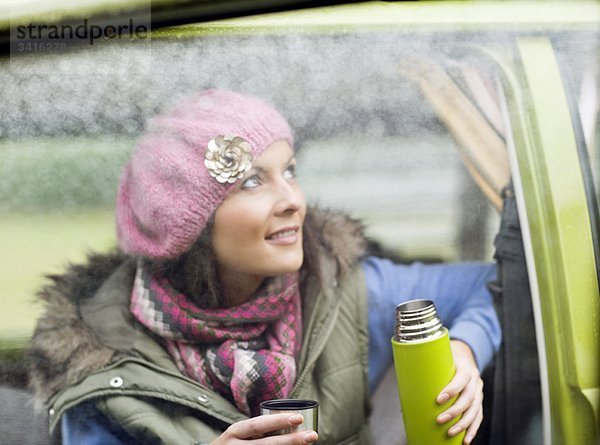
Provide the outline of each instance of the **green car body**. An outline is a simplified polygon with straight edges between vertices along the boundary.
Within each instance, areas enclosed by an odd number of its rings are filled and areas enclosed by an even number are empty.
[[[523,66],[518,67],[522,76],[510,85],[511,116],[518,173],[521,180],[522,204],[526,212],[530,238],[527,246],[530,276],[534,273],[537,290],[533,292],[540,354],[542,379],[547,386],[542,393],[550,408],[546,414],[547,436],[555,443],[594,443],[598,436],[600,374],[598,370],[600,345],[597,331],[600,313],[596,254],[594,248],[598,235],[593,233],[590,215],[593,215],[586,194],[575,134],[571,119],[571,113],[551,45],[544,39],[534,38],[521,41],[518,48]],[[534,114],[531,106],[524,106],[525,101],[533,104]]]

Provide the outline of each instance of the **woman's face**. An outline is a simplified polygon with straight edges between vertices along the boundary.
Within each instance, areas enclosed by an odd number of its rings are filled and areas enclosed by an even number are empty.
[[[236,187],[217,208],[214,221],[212,246],[217,260],[220,276],[241,281],[261,279],[298,270],[301,266],[303,259],[302,236],[302,227],[306,211],[306,205],[304,196],[296,180],[295,167],[296,163],[292,149],[286,141],[277,141],[252,162],[252,168],[238,183]]]

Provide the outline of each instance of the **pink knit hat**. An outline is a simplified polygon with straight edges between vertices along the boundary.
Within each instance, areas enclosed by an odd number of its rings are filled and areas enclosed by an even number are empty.
[[[138,143],[131,159],[123,171],[117,196],[116,213],[117,236],[121,248],[127,253],[157,259],[174,258],[187,250],[202,232],[211,216],[235,184],[227,182],[229,175],[243,176],[245,161],[257,157],[277,140],[286,140],[293,148],[293,138],[286,120],[272,107],[258,98],[228,91],[208,90],[192,96],[151,120],[147,131]],[[221,173],[222,163],[217,165],[209,159],[205,166],[205,159],[209,141],[212,149],[219,146],[233,150],[234,165],[241,158],[241,166],[232,173]],[[225,164],[232,159],[225,157]]]

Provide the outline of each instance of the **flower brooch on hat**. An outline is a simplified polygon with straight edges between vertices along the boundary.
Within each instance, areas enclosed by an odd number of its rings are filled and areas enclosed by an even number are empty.
[[[210,175],[220,183],[233,183],[238,179],[242,178],[246,172],[252,168],[251,162],[253,158],[251,151],[250,144],[242,138],[238,136],[226,135],[219,135],[209,141],[205,157],[204,163],[208,170]]]

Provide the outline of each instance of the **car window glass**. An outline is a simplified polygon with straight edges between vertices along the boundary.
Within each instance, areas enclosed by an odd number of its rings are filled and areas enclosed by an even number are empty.
[[[44,273],[59,272],[66,261],[81,261],[88,250],[106,250],[115,245],[113,207],[120,172],[148,120],[161,108],[193,91],[213,87],[244,91],[263,97],[281,109],[295,131],[300,182],[310,202],[329,208],[344,210],[365,222],[374,253],[400,261],[492,260],[494,236],[498,230],[501,204],[500,190],[508,180],[504,135],[494,74],[455,50],[471,40],[461,33],[418,33],[413,36],[392,32],[304,34],[207,34],[190,32],[186,35],[154,39],[152,46],[104,44],[17,60],[0,68],[0,77],[13,88],[2,91],[10,112],[1,123],[5,138],[0,142],[3,158],[0,168],[0,200],[3,243],[12,254],[7,269],[12,288],[2,329],[27,335],[33,327],[30,298],[42,282]]]
[[[161,107],[195,89],[215,87],[246,91],[270,100],[283,110],[296,131],[300,178],[311,200],[318,198],[322,205],[346,209],[367,221],[371,228],[370,235],[408,258],[419,257],[438,260],[491,258],[491,240],[499,218],[463,166],[454,136],[443,124],[420,88],[400,72],[399,63],[426,54],[438,57],[453,35],[423,35],[408,44],[398,45],[398,36],[390,32],[317,36],[297,34],[259,35],[219,35],[157,39],[150,50],[146,45],[100,45],[90,48],[36,55],[35,61],[26,59],[2,66],[3,83],[13,85],[2,93],[9,112],[3,122],[2,205],[6,225],[11,223],[13,215],[28,212],[27,221],[42,218],[61,227],[73,212],[97,228],[101,241],[82,244],[105,247],[113,243],[111,210],[119,174],[145,122]]]
[[[196,32],[192,29],[153,40],[152,44],[104,44],[36,55],[0,65],[0,79],[12,87],[1,92],[8,113],[1,119],[0,218],[2,243],[10,254],[1,287],[10,286],[8,318],[2,329],[28,333],[34,325],[27,302],[40,284],[44,273],[59,271],[66,261],[80,261],[88,250],[106,250],[115,245],[113,207],[120,172],[148,120],[161,108],[193,91],[216,87],[252,93],[274,103],[289,120],[295,132],[299,179],[311,203],[347,211],[367,224],[367,235],[378,244],[372,250],[400,261],[492,260],[494,237],[498,230],[502,205],[500,191],[509,180],[504,123],[496,72],[471,52],[462,49],[485,41],[510,42],[509,36],[444,32],[292,33],[259,34]]]
[[[547,442],[550,427],[559,439],[566,434],[558,420],[569,404],[557,409],[557,394],[575,394],[573,385],[547,388],[544,376],[564,370],[536,354],[557,345],[559,360],[568,349],[585,349],[587,343],[560,349],[571,337],[565,323],[543,325],[546,314],[568,315],[574,292],[565,286],[554,300],[542,287],[561,272],[553,261],[561,241],[545,237],[549,219],[528,220],[528,212],[549,215],[555,208],[548,204],[552,186],[524,190],[519,174],[554,185],[556,176],[544,175],[540,154],[537,127],[538,110],[524,71],[534,71],[542,85],[546,72],[535,67],[535,50],[525,62],[517,42],[522,37],[551,43],[549,67],[557,56],[571,108],[600,265],[598,206],[600,191],[600,61],[598,33],[593,2],[580,2],[575,9],[545,8],[525,2],[446,2],[389,3],[358,4],[358,16],[348,7],[308,16],[267,16],[267,30],[258,17],[216,24],[191,24],[157,31],[151,41],[143,30],[138,39],[117,39],[113,33],[64,47],[37,37],[0,60],[0,245],[2,249],[0,332],[1,359],[17,357],[25,348],[40,309],[33,296],[49,274],[62,272],[67,262],[81,262],[90,251],[106,251],[116,246],[113,209],[120,173],[149,119],[171,103],[203,88],[223,88],[255,94],[275,104],[289,120],[295,132],[299,179],[310,203],[347,212],[365,222],[374,253],[401,261],[491,260],[497,249],[497,281],[489,283],[503,328],[503,345],[486,377],[485,422],[478,438],[481,442],[523,444]],[[173,7],[166,1],[137,12],[140,23],[162,23],[188,20],[193,12],[246,7],[210,2]],[[89,25],[106,22],[111,16],[126,25],[121,13],[134,5],[124,1],[112,14],[90,17]],[[503,188],[511,180],[507,144],[522,166],[513,165],[515,188]],[[552,391],[552,409],[540,404],[542,390]],[[593,399],[597,380],[583,384],[584,394]],[[11,20],[32,6],[11,9]],[[40,20],[61,20],[61,12],[54,12]],[[572,363],[597,362],[597,354]],[[548,249],[547,261],[533,256]],[[540,197],[538,208],[526,207]],[[539,301],[549,310],[541,316]]]

